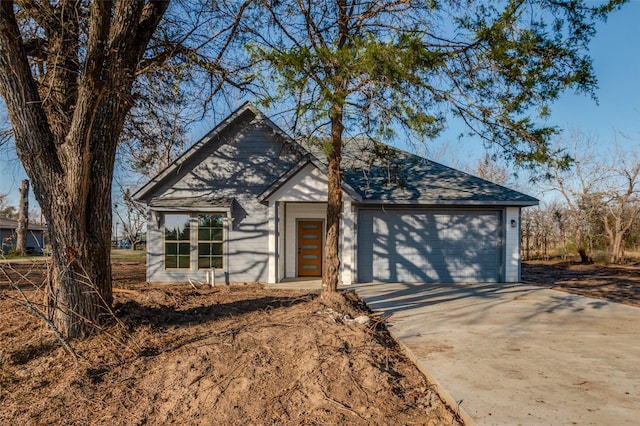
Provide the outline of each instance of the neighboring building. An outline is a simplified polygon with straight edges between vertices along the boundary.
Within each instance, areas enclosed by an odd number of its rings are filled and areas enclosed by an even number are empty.
[[[4,254],[8,254],[10,250],[15,249],[17,238],[18,221],[12,219],[0,217],[0,251]],[[42,253],[44,249],[45,239],[46,226],[37,225],[29,223],[28,226],[26,247],[28,253]]]
[[[182,282],[188,279],[204,280],[206,270],[216,268],[216,279],[231,282],[279,282],[286,278],[321,276],[322,269],[327,190],[326,166],[321,152],[306,149],[287,135],[252,105],[245,104],[216,127],[135,194],[135,198],[148,204],[147,277],[149,282]],[[346,143],[343,155],[344,174],[343,195],[344,205],[341,224],[341,283],[359,282],[517,282],[520,278],[520,209],[539,202],[534,198],[389,146],[364,140]]]

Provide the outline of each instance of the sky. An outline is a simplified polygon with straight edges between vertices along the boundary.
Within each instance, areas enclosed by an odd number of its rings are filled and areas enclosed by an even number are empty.
[[[589,97],[566,92],[552,107],[549,123],[564,129],[577,129],[593,138],[604,155],[606,149],[616,142],[624,146],[640,146],[640,47],[640,0],[632,0],[621,9],[611,14],[606,23],[597,24],[597,33],[590,45],[590,54],[598,81],[597,103]],[[24,171],[10,151],[6,149],[0,150],[0,193],[8,194],[10,203],[17,206],[18,202],[18,190],[21,180],[26,178]],[[465,158],[481,158],[482,152],[478,144],[471,144],[452,150],[437,160],[447,164],[454,164],[458,161],[450,155],[460,156],[461,151]],[[463,129],[452,126],[436,140],[434,146],[458,143],[456,137]],[[30,202],[31,207],[38,205],[32,195]],[[202,135],[194,135],[198,137],[203,136],[208,129],[203,128]],[[541,194],[532,193],[535,197]]]
[[[598,87],[595,93],[597,100],[593,100],[590,96],[580,95],[567,91],[551,107],[551,115],[547,124],[558,126],[566,133],[576,130],[593,139],[596,151],[605,155],[615,142],[624,148],[640,150],[640,47],[640,0],[632,0],[619,10],[612,13],[605,22],[599,22],[596,27],[597,32],[590,45],[589,54],[593,61],[594,70],[598,83]],[[468,143],[460,146],[456,136],[463,131],[463,127],[449,129],[437,142],[442,145],[453,145],[456,149],[444,149],[444,157],[436,160],[455,167],[461,162],[452,156],[464,157],[468,165],[470,159],[479,159],[484,151],[478,144]],[[532,187],[525,177],[515,184],[517,189],[545,201],[551,201],[557,194],[543,192],[537,187]]]

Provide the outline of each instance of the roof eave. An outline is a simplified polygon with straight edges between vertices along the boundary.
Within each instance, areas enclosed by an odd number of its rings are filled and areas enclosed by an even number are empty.
[[[368,199],[360,201],[360,204],[369,206],[378,205],[420,206],[471,206],[510,207],[526,207],[538,205],[540,201],[536,200],[519,201],[513,200],[485,200],[448,200],[444,199],[424,200],[393,200]]]

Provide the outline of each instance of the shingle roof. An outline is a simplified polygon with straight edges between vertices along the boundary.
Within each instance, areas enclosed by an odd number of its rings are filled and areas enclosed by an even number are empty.
[[[473,204],[526,206],[538,204],[538,200],[519,192],[393,147],[366,139],[346,141],[343,151],[343,178],[347,192],[355,191],[364,203],[391,202],[402,204]],[[269,126],[288,143],[297,148],[301,148],[300,154],[307,155],[312,163],[326,171],[326,157],[318,147],[295,141],[250,103],[245,103],[175,161],[134,194],[135,198],[141,200],[150,194],[177,169],[190,158],[196,156],[207,144],[237,121],[251,119],[261,120]],[[292,176],[284,176],[267,189],[266,194],[271,193]],[[303,160],[299,166],[307,163]]]
[[[401,203],[448,204],[464,203],[489,204],[536,205],[539,200],[519,192],[424,158],[387,145],[363,139],[347,141],[344,146],[342,156],[344,181],[361,195],[364,202],[392,201]],[[320,161],[326,164],[326,157],[321,150],[313,147],[307,147]]]

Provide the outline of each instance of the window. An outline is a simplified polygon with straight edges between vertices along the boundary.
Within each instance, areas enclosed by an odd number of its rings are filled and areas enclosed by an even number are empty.
[[[190,239],[190,216],[186,214],[165,214],[164,218],[165,254],[165,269],[190,269],[190,252],[191,248]]]
[[[198,269],[223,268],[223,216],[219,215],[198,215]]]

